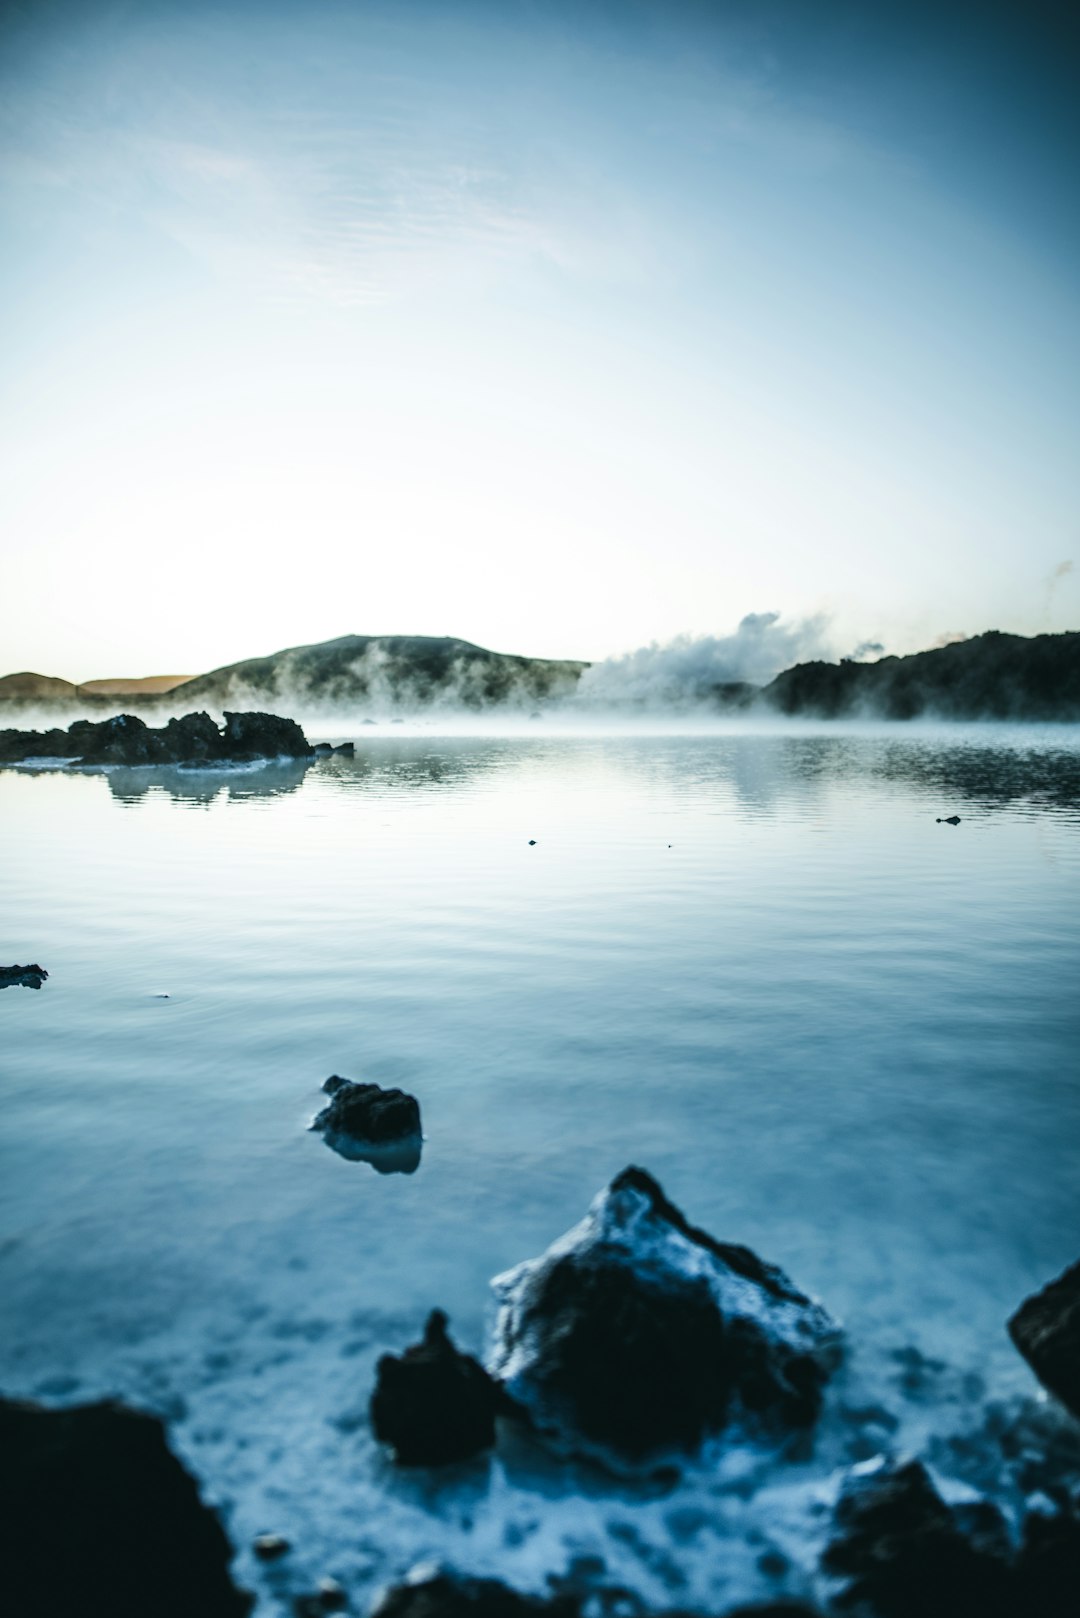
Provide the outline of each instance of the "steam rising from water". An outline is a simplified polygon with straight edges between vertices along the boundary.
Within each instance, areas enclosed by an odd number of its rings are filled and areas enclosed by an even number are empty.
[[[715,701],[717,687],[737,683],[765,685],[781,671],[800,661],[831,655],[826,636],[826,620],[821,615],[782,624],[779,612],[746,614],[733,634],[725,636],[680,636],[664,644],[656,643],[591,666],[581,677],[575,700],[593,707],[621,707],[628,704],[649,708],[680,709]]]

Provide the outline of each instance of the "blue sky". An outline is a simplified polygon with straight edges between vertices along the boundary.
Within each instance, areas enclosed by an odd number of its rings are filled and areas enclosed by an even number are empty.
[[[489,3],[88,4],[3,7],[2,263],[4,484],[0,664],[70,677],[183,671],[342,633],[447,633],[536,655],[600,657],[680,634],[724,634],[750,611],[826,620],[836,653],[873,639],[898,652],[992,626],[1027,633],[1080,625],[1078,489],[1080,388],[1077,54],[1066,7]]]

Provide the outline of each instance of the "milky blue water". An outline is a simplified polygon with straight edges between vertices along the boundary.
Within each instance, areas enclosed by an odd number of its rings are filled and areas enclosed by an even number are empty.
[[[489,1277],[545,1247],[627,1162],[643,1163],[696,1223],[776,1260],[843,1320],[869,1382],[881,1391],[908,1344],[978,1378],[989,1399],[1036,1392],[1002,1325],[1021,1297],[1080,1255],[1080,738],[1071,730],[911,730],[752,733],[359,739],[357,757],[235,773],[2,771],[1,963],[39,961],[51,974],[43,989],[0,992],[3,1164],[0,1179],[0,1390],[63,1402],[114,1391],[172,1416],[174,1441],[224,1512],[238,1544],[265,1527],[289,1533],[298,1548],[285,1572],[237,1564],[268,1612],[306,1577],[336,1571],[361,1611],[369,1589],[428,1553],[538,1586],[576,1550],[597,1550],[648,1600],[756,1593],[740,1559],[679,1549],[677,1575],[612,1531],[612,1499],[566,1506],[581,1480],[539,1484],[504,1461],[440,1488],[394,1474],[369,1437],[365,1414],[375,1356],[414,1339],[427,1308],[442,1305],[464,1347],[483,1348]],[[421,1100],[426,1144],[415,1175],[384,1175],[336,1156],[308,1126],[329,1073],[405,1086]],[[674,1531],[654,1503],[620,1499],[617,1512],[670,1553]]]

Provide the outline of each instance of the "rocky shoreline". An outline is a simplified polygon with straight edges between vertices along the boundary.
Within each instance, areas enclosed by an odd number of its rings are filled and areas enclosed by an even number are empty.
[[[526,1454],[574,1457],[615,1481],[631,1474],[674,1496],[684,1469],[701,1475],[751,1453],[782,1495],[785,1477],[797,1478],[815,1526],[796,1558],[770,1535],[731,1548],[754,1557],[774,1596],[755,1605],[651,1605],[612,1579],[601,1558],[584,1556],[546,1569],[546,1588],[515,1589],[466,1567],[422,1567],[362,1606],[333,1578],[300,1590],[289,1579],[291,1544],[268,1524],[251,1553],[276,1571],[275,1599],[299,1618],[341,1609],[386,1618],[691,1618],[1072,1618],[1080,1589],[1080,1436],[1069,1377],[1080,1363],[1080,1265],[1021,1306],[1008,1327],[1020,1350],[1063,1407],[1032,1420],[986,1418],[977,1442],[997,1451],[996,1473],[1009,1481],[996,1498],[962,1482],[955,1454],[896,1452],[889,1410],[855,1409],[843,1384],[850,1348],[840,1327],[777,1266],[693,1226],[643,1168],[629,1167],[600,1192],[583,1220],[542,1254],[493,1280],[497,1312],[485,1363],[454,1346],[443,1310],[433,1308],[420,1341],[379,1358],[369,1409],[370,1432],[387,1449],[391,1471],[439,1482]],[[57,1410],[0,1400],[0,1515],[8,1541],[0,1578],[20,1615],[107,1610],[112,1618],[186,1611],[241,1615],[253,1600],[231,1582],[226,1536],[166,1444],[162,1423],[113,1403]],[[393,1133],[420,1120],[414,1097],[359,1086],[360,1125],[372,1128],[371,1102],[394,1096],[384,1127]],[[537,1511],[574,1501],[573,1472],[555,1472],[537,1497]],[[825,1420],[851,1428],[846,1461],[824,1439]]]
[[[99,722],[76,720],[66,730],[57,728],[46,731],[0,729],[0,765],[46,759],[79,766],[149,766],[174,765],[194,769],[255,763],[264,761],[312,759],[336,753],[352,756],[352,743],[333,748],[328,744],[311,745],[296,721],[273,714],[257,712],[224,712],[224,726],[218,727],[206,712],[193,712],[155,729],[133,714],[120,714]]]

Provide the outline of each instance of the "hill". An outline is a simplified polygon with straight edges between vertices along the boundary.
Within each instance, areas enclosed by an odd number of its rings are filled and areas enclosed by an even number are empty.
[[[499,653],[450,637],[349,635],[330,641],[293,648],[219,668],[185,683],[183,694],[185,705],[279,704],[285,711],[335,706],[341,704],[388,707],[404,706],[459,705],[475,709],[502,703],[532,704],[571,694],[586,663],[546,660]]]
[[[103,697],[159,695],[167,694],[192,679],[190,675],[162,675],[137,678],[106,678],[81,683],[76,689],[80,697]]]
[[[30,672],[20,672],[0,677],[0,701],[29,705],[39,703],[74,703],[78,696],[78,687],[71,682]]]
[[[872,663],[803,662],[781,673],[761,692],[761,702],[787,715],[826,718],[869,717],[908,720],[925,716],[953,720],[1080,721],[1080,632],[1024,637],[990,630],[971,639],[903,657],[886,657]]]

